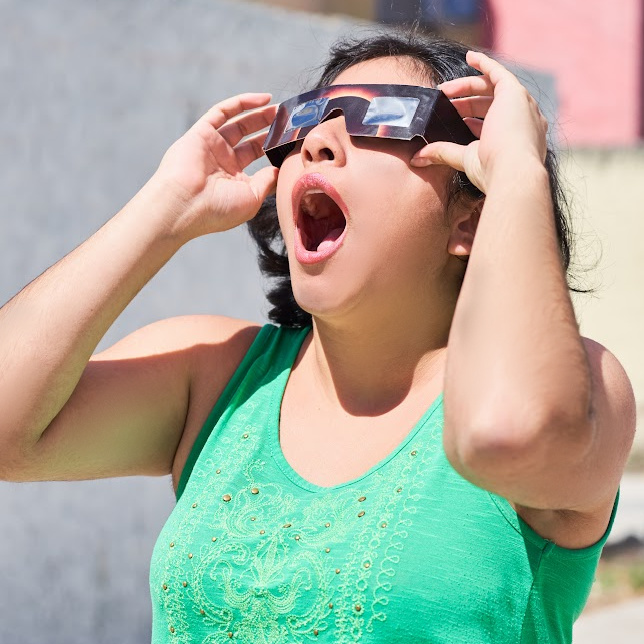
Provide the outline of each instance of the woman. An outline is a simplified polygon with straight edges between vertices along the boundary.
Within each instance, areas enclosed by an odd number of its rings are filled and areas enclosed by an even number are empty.
[[[153,642],[392,642],[570,642],[572,625],[586,601],[598,559],[614,518],[619,484],[634,432],[634,401],[630,383],[618,361],[603,346],[579,335],[566,283],[568,248],[544,119],[514,76],[494,60],[453,43],[387,33],[335,47],[320,85],[381,84],[440,87],[479,139],[467,145],[350,136],[341,111],[314,126],[280,163],[248,176],[242,170],[262,154],[263,133],[277,113],[267,94],[244,94],[217,104],[168,150],[154,176],[124,209],[91,238],[39,277],[0,310],[2,379],[1,476],[14,481],[171,474],[178,501],[155,546],[150,579],[154,613]],[[91,356],[102,336],[133,297],[186,241],[250,221],[273,191],[288,263],[286,275],[269,203],[253,223],[265,269],[283,277],[271,296],[277,328],[212,315],[167,319],[137,331],[104,352]],[[321,219],[333,216],[341,223],[314,234]]]

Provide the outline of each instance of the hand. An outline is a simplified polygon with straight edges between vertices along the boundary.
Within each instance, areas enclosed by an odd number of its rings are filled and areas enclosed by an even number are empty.
[[[482,192],[487,193],[495,168],[517,169],[524,162],[531,163],[535,160],[543,166],[547,151],[546,136],[548,124],[540,112],[536,102],[515,76],[502,65],[480,52],[468,51],[466,61],[484,75],[458,78],[444,83],[438,86],[450,99],[468,126],[479,139],[465,146],[443,141],[430,143],[417,152],[411,160],[411,166],[421,167],[433,164],[443,164],[466,173],[468,177]]]
[[[275,117],[277,106],[267,105],[271,97],[264,93],[247,93],[230,98],[215,105],[167,150],[152,180],[160,183],[173,192],[181,204],[174,214],[176,220],[171,223],[173,233],[185,239],[233,228],[254,217],[265,198],[275,190],[278,169],[269,165],[250,176],[243,172],[245,168],[263,155],[262,144],[266,134],[254,134],[269,125]]]

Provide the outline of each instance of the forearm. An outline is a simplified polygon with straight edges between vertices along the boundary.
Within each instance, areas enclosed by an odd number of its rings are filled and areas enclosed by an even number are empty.
[[[115,216],[90,238],[38,277],[0,309],[0,407],[3,411],[0,427],[0,445],[5,453],[34,444],[71,395],[91,355],[107,330],[138,292],[180,247],[166,222],[171,221],[170,210],[181,207],[163,187],[152,180]]]
[[[523,169],[508,163],[497,171],[489,187],[450,332],[445,387],[446,413],[446,449],[465,461],[491,463],[504,453],[513,458],[526,452],[545,454],[549,450],[579,450],[590,437],[586,436],[591,400],[590,371],[569,295],[559,253],[546,169],[535,164]]]

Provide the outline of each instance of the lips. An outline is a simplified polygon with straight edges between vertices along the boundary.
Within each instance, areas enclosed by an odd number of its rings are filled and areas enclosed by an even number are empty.
[[[296,259],[303,264],[314,264],[327,259],[339,249],[345,237],[347,220],[347,208],[339,194],[326,178],[321,173],[312,173],[303,176],[295,183],[292,200],[295,229],[294,244]]]

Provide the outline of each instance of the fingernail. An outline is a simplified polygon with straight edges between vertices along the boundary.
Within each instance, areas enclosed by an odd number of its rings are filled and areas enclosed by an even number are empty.
[[[416,157],[412,157],[411,162],[410,160],[411,165],[424,167],[425,166],[431,165],[433,162],[428,158],[420,156],[414,156]]]

